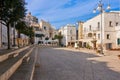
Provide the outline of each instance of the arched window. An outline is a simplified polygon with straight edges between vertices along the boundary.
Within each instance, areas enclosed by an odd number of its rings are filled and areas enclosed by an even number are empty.
[[[92,37],[92,33],[88,33],[88,37]]]

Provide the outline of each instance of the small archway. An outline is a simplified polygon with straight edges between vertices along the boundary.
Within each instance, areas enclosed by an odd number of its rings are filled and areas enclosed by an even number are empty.
[[[92,37],[93,36],[92,33],[88,33],[88,37]]]

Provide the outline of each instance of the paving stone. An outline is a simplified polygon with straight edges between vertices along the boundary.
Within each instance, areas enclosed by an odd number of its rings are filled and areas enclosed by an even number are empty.
[[[38,52],[37,61],[40,65],[40,67],[37,67],[35,70],[35,72],[33,80],[119,80],[120,78],[120,68],[116,68],[120,66],[119,60],[113,57],[116,57],[114,56],[100,56],[95,54],[91,54],[91,51],[87,51],[82,52],[79,50],[70,49],[62,48],[39,48],[37,52]]]

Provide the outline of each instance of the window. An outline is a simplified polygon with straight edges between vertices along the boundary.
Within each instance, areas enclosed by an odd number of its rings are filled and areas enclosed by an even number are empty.
[[[89,25],[89,29],[91,32],[91,25]]]
[[[110,34],[107,34],[107,39],[110,39]]]
[[[98,34],[98,39],[100,39],[100,34]]]
[[[100,22],[98,22],[98,30],[100,30]]]
[[[120,45],[120,38],[117,39],[117,44]]]
[[[118,26],[118,22],[116,22],[116,26]]]
[[[93,33],[93,37],[96,37],[96,33]]]
[[[46,26],[44,26],[44,30],[46,30]]]
[[[110,27],[112,27],[112,21],[110,21],[109,24]]]
[[[88,37],[92,37],[92,33],[88,33]]]

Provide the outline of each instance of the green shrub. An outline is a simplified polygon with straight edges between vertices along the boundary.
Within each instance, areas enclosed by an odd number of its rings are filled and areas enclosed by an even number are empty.
[[[87,49],[91,49],[91,46],[87,43],[86,47]]]

